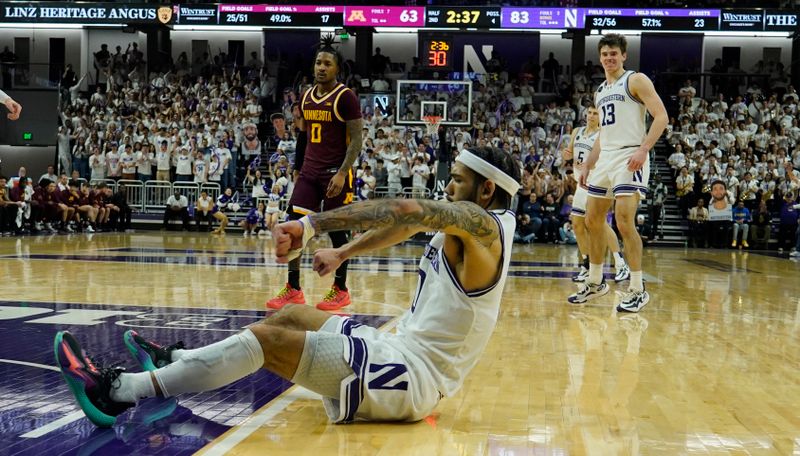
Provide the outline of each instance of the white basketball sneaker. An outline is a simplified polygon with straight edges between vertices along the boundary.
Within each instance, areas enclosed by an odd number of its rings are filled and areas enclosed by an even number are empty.
[[[649,303],[649,293],[645,290],[637,291],[629,289],[627,293],[621,293],[622,298],[620,303],[616,309],[619,312],[630,312],[634,313],[638,312]]]
[[[590,284],[588,281],[578,286],[578,291],[568,297],[568,302],[572,304],[581,304],[593,299],[600,297],[608,293],[610,288],[603,278],[603,281],[599,284]]]
[[[628,265],[624,264],[617,272],[614,279],[616,283],[618,283],[629,279],[630,277],[630,270]]]

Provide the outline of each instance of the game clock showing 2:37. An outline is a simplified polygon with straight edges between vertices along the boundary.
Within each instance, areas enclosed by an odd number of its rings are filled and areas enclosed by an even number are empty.
[[[501,11],[500,7],[426,7],[426,27],[442,27],[473,28],[487,28],[500,27]]]
[[[431,70],[448,70],[452,69],[452,40],[449,38],[431,38],[423,40],[422,48],[420,52],[422,67]]]

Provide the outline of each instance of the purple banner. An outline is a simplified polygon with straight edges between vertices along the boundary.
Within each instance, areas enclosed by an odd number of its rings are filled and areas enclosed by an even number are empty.
[[[583,11],[584,16],[610,16],[633,17],[699,17],[718,18],[720,15],[720,10],[688,9],[639,9],[625,8],[621,9],[617,8],[585,8]]]

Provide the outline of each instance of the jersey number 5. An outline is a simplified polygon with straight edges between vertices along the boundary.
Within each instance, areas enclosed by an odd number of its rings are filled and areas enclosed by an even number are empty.
[[[603,118],[600,126],[606,126],[611,125],[615,123],[615,106],[612,102],[612,104],[602,105],[602,112]]]
[[[310,125],[311,129],[310,142],[315,143],[321,143],[322,141],[322,136],[321,132],[322,128],[321,124],[317,123],[313,123]]]

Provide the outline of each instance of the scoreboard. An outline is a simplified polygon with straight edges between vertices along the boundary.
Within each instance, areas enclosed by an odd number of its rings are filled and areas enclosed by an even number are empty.
[[[587,8],[586,27],[592,29],[658,30],[677,31],[715,31],[719,29],[720,10],[676,9],[595,9]]]
[[[160,23],[166,26],[179,25],[282,27],[336,28],[347,27],[391,27],[429,29],[539,30],[552,29],[671,31],[699,31],[791,32],[800,31],[800,12],[793,10],[751,9],[603,8],[570,8],[478,6],[392,6],[261,4],[201,4],[87,3],[43,2],[0,2],[0,23],[42,23],[46,24],[79,23],[91,26],[95,22],[105,24],[127,24]]]
[[[344,25],[344,7],[340,6],[275,5],[226,5],[219,5],[219,25],[275,26],[298,27],[325,27],[329,26],[340,27]]]

